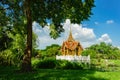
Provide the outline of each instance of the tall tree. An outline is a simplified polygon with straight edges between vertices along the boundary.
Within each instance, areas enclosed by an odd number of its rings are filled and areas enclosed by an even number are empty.
[[[10,17],[10,21],[13,25],[13,27],[15,23],[20,23],[25,25],[27,32],[27,36],[26,49],[24,55],[22,67],[22,70],[27,71],[31,71],[31,63],[32,45],[32,22],[34,21],[36,21],[41,24],[40,25],[44,27],[47,23],[47,22],[49,19],[51,23],[50,28],[50,34],[52,38],[57,38],[59,36],[60,32],[64,31],[61,24],[63,22],[68,18],[71,19],[71,22],[76,23],[82,23],[80,22],[84,20],[88,20],[88,19],[92,13],[91,12],[93,6],[94,8],[94,0],[11,0],[3,0],[0,2],[0,6],[2,6],[2,9],[0,10],[5,10],[6,12],[6,16],[8,16]]]

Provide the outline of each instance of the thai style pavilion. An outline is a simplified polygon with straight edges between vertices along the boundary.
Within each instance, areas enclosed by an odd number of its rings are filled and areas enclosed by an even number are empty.
[[[74,55],[78,56],[82,54],[80,53],[84,50],[83,49],[81,45],[78,41],[75,41],[72,35],[71,29],[70,28],[70,32],[67,40],[63,42],[61,49],[62,54],[63,56],[66,55],[73,55],[74,57]]]

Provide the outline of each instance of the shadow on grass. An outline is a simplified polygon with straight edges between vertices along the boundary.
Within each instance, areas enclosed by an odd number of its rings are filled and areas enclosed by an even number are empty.
[[[104,78],[99,78],[101,77],[98,78],[94,76],[93,76],[95,72],[96,71],[84,70],[39,70],[40,72],[44,74],[45,75],[42,75],[38,77],[36,77],[37,79],[41,78],[45,80],[47,79],[48,80],[108,80]]]
[[[19,73],[14,71],[18,69],[14,67],[2,67],[4,66],[0,67],[0,80],[109,80],[101,77],[98,77],[94,76],[94,75],[96,71],[88,70],[63,70],[47,69],[37,69],[37,71],[29,73]]]

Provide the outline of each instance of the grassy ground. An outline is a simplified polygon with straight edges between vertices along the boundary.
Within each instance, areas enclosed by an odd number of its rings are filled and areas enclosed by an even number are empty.
[[[22,73],[15,71],[18,69],[14,67],[6,67],[0,66],[0,80],[120,80],[120,75],[119,77],[120,71],[112,72],[103,72],[91,70],[63,70],[47,69],[39,69],[34,72],[28,73]]]
[[[106,59],[101,59],[98,63],[98,60],[96,59],[92,59],[91,64],[92,64],[91,67],[98,69],[96,70],[107,71],[120,71],[120,60],[107,60],[106,62]]]

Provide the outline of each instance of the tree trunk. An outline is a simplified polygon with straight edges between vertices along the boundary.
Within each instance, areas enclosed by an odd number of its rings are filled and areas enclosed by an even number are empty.
[[[31,0],[25,0],[24,5],[25,14],[27,19],[27,27],[26,25],[27,29],[27,41],[26,48],[24,54],[22,65],[22,71],[28,72],[32,70],[31,64],[31,60],[32,48],[32,19],[30,6],[31,2]]]

